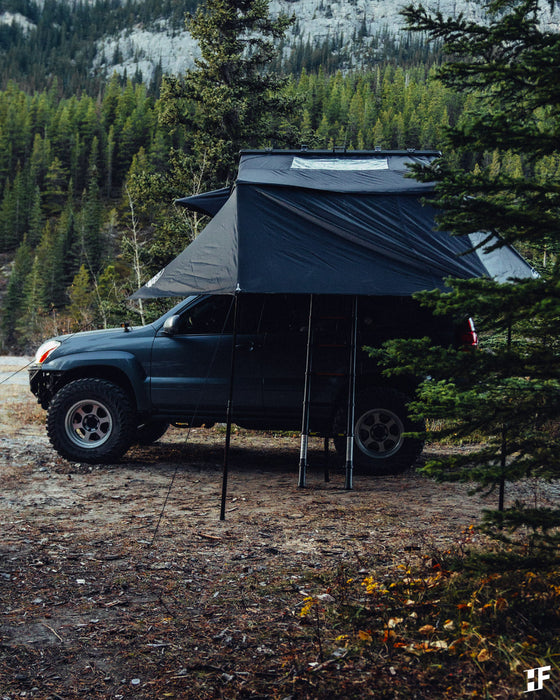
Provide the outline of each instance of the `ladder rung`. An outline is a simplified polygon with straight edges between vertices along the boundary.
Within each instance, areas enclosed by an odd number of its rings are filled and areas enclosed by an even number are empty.
[[[313,345],[315,346],[313,347],[324,348],[349,348],[348,344],[336,343],[318,343]]]

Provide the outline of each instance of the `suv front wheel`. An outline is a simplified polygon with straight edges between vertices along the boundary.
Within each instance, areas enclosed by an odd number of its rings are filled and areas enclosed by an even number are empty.
[[[359,393],[356,398],[354,432],[354,465],[362,470],[374,475],[383,475],[400,473],[413,465],[423,449],[423,440],[404,436],[405,432],[421,431],[425,428],[422,422],[410,420],[407,413],[407,396],[396,390],[382,387],[377,387]],[[334,423],[334,443],[337,451],[342,457],[346,452],[346,441],[343,436],[346,429],[346,414],[347,408],[344,404],[338,409]]]
[[[88,463],[111,463],[116,461],[128,450],[135,435],[136,419],[132,403],[127,394],[117,385],[106,380],[85,378],[70,382],[58,391],[51,402],[47,416],[47,431],[51,444],[58,453],[69,460]]]

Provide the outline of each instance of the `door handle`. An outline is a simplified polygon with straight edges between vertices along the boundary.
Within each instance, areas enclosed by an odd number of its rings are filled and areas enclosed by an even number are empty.
[[[236,350],[240,350],[253,351],[254,347],[254,343],[252,342],[248,342],[250,343],[245,343],[237,344],[235,347]]]
[[[256,349],[259,349],[263,347],[262,344],[256,343],[253,341],[250,342],[237,344],[235,347],[236,350],[244,350],[250,352],[251,352]]]

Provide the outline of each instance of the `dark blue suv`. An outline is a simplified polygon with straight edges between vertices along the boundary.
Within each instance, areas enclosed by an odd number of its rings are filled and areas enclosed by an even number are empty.
[[[187,298],[154,323],[140,327],[85,332],[53,338],[42,345],[30,370],[30,388],[48,413],[47,430],[52,445],[63,456],[74,461],[93,463],[115,463],[132,444],[150,444],[162,436],[169,425],[209,425],[225,421],[231,368],[233,333],[232,296],[203,295]],[[412,465],[422,449],[422,441],[402,436],[405,432],[419,428],[407,418],[406,403],[415,385],[415,377],[387,382],[362,346],[378,346],[388,338],[429,336],[442,345],[457,343],[458,334],[471,345],[477,341],[472,324],[461,328],[445,319],[435,318],[409,297],[360,297],[358,308],[358,349],[354,463],[376,473],[394,473]],[[300,430],[301,422],[308,330],[309,295],[240,294],[238,328],[236,333],[233,420],[239,426],[256,429]],[[310,432],[333,439],[336,447],[344,455],[348,383],[347,377],[350,297],[324,295],[315,297],[310,404]]]

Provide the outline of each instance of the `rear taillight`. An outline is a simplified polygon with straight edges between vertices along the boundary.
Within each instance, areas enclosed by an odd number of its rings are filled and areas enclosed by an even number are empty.
[[[475,327],[473,319],[469,317],[470,318],[466,319],[465,325],[460,334],[460,345],[465,349],[476,348],[478,345],[478,338]]]

